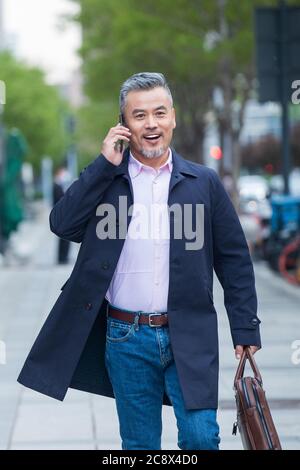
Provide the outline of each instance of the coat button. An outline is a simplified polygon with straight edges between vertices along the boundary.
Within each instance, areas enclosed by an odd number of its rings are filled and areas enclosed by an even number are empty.
[[[102,269],[104,269],[105,270],[109,268],[109,263],[105,261],[104,262],[103,261],[101,265]]]
[[[257,318],[253,318],[251,321],[251,324],[255,326],[258,324],[258,319]]]
[[[91,310],[92,308],[92,304],[91,303],[87,303],[85,306],[86,310]]]

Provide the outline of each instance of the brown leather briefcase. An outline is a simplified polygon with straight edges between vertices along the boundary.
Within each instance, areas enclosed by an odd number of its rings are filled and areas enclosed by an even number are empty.
[[[238,367],[234,381],[234,387],[237,410],[237,420],[234,424],[232,433],[236,434],[238,428],[241,437],[244,449],[249,450],[281,450],[281,446],[265,395],[262,383],[262,378],[249,347],[245,347],[241,358]],[[247,358],[254,373],[254,377],[243,377],[245,365]]]

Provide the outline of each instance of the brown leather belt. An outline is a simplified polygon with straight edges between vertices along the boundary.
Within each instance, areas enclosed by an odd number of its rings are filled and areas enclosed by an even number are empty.
[[[166,312],[162,312],[158,313],[158,312],[153,313],[145,314],[138,312],[131,312],[122,310],[108,305],[107,312],[107,316],[132,323],[134,323],[135,318],[138,313],[139,315],[139,319],[138,324],[145,324],[151,327],[163,326],[168,324],[168,316]]]

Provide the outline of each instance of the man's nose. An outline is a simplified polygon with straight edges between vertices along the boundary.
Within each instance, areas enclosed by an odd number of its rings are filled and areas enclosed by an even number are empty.
[[[157,123],[155,117],[151,115],[150,115],[148,116],[147,116],[145,124],[147,128],[155,128],[157,127]]]

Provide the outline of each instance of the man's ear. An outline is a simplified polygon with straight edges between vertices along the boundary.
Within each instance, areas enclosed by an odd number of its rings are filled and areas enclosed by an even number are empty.
[[[172,109],[173,115],[173,121],[174,119],[173,129],[177,128],[176,127],[176,113],[175,108]]]

